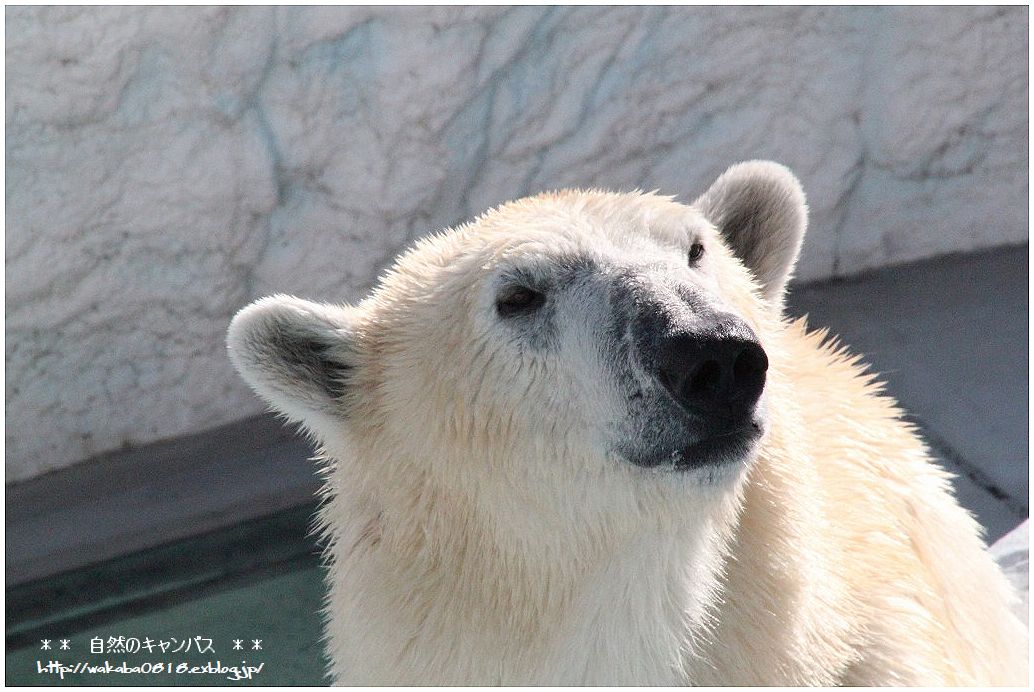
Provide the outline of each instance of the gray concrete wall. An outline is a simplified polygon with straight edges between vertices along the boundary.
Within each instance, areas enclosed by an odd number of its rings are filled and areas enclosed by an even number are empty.
[[[560,185],[657,189],[691,199],[731,162],[758,157],[780,160],[798,172],[810,197],[812,224],[798,276],[815,279],[943,253],[1027,240],[1028,8],[646,8],[7,8],[6,480],[10,484],[109,450],[192,432],[256,414],[262,407],[232,372],[223,352],[223,330],[236,308],[274,290],[333,300],[358,299],[400,247],[422,234],[456,223],[498,202]]]

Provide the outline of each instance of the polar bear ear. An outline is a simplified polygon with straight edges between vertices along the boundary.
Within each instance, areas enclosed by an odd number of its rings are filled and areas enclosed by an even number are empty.
[[[231,361],[248,384],[275,409],[294,421],[306,423],[339,421],[345,414],[342,398],[346,392],[355,361],[353,347],[356,309],[345,306],[333,306],[311,302],[288,296],[277,295],[262,299],[242,309],[233,319],[228,330],[227,345]]]
[[[807,205],[801,185],[790,170],[779,164],[767,161],[750,161],[730,166],[694,204],[719,231],[735,254],[753,274],[767,299],[779,304],[799,253],[807,223]]]

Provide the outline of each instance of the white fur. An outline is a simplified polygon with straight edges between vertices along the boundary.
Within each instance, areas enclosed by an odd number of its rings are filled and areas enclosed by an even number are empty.
[[[230,354],[246,379],[277,409],[307,426],[324,445],[326,489],[319,520],[330,545],[326,641],[334,681],[351,684],[1023,684],[1026,680],[1026,632],[1009,611],[1009,586],[984,550],[974,521],[955,503],[946,480],[888,399],[878,394],[857,363],[780,314],[779,301],[803,234],[804,197],[786,169],[752,163],[725,179],[701,211],[652,195],[568,191],[510,203],[461,228],[425,240],[401,258],[362,305],[332,307],[279,296],[242,311],[230,328]],[[685,286],[741,317],[758,334],[770,360],[765,396],[769,426],[758,453],[717,469],[681,472],[637,467],[615,456],[610,445],[621,435],[645,438],[657,432],[646,422],[630,419],[622,387],[612,375],[609,296],[599,288],[611,280],[632,281],[664,310],[685,310],[675,291]],[[595,274],[569,283],[554,295],[549,347],[537,348],[501,321],[493,305],[510,269],[551,272],[573,258],[592,260]],[[781,257],[735,256],[709,219],[735,218],[735,209],[718,209],[718,199],[747,201],[753,211],[777,210],[769,224],[752,216],[748,237],[764,225]],[[694,240],[707,244],[706,262],[689,268],[685,254]],[[327,366],[333,377],[302,381],[298,376]],[[649,377],[631,364],[628,379],[647,388]]]

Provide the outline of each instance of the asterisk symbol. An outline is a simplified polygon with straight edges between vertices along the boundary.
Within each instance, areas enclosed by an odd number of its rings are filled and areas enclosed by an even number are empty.
[[[60,649],[63,650],[69,650],[70,646],[70,640],[66,639],[62,639],[61,642]]]
[[[45,640],[41,640],[41,650],[50,650],[51,648],[51,640],[47,639],[43,639]]]
[[[255,639],[254,641],[253,639],[253,644],[252,649],[255,650],[261,650],[262,648],[261,644],[262,640],[260,639]]]
[[[242,650],[243,648],[241,639],[234,639],[233,642],[233,649],[236,650]]]

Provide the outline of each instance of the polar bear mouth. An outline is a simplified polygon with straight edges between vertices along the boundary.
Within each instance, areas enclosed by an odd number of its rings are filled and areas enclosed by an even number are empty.
[[[714,469],[748,462],[755,454],[760,440],[764,433],[764,424],[758,417],[751,418],[729,429],[702,437],[697,437],[690,442],[681,443],[674,441],[662,442],[658,440],[646,449],[640,448],[636,450],[625,449],[619,454],[625,461],[645,469],[683,473],[701,469]]]
[[[683,471],[704,467],[725,465],[744,462],[751,458],[764,431],[762,423],[755,418],[729,431],[704,438],[687,446],[675,450],[671,453],[669,462],[672,470]]]

